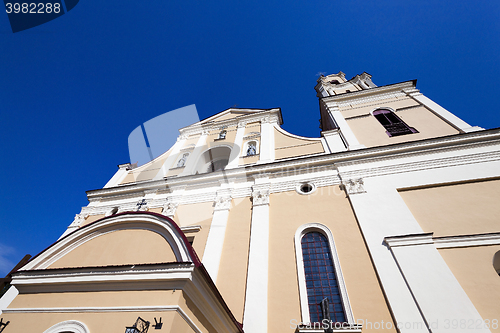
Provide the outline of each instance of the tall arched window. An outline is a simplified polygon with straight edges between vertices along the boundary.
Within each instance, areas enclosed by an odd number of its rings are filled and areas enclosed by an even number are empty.
[[[301,243],[305,275],[307,289],[309,313],[311,322],[319,322],[324,319],[322,313],[322,308],[321,303],[327,297],[328,303],[330,319],[335,322],[345,322],[345,315],[341,299],[334,267],[330,253],[329,245],[325,236],[318,232],[309,232],[302,237]]]
[[[390,137],[408,134],[416,133],[418,132],[414,128],[410,127],[395,114],[391,111],[386,109],[381,109],[373,112],[373,116],[383,125],[386,130],[386,132]]]
[[[343,322],[354,323],[354,319],[350,306],[345,285],[336,252],[332,234],[326,226],[315,223],[302,226],[298,229],[295,236],[295,241],[301,308],[302,318],[302,322],[307,323],[320,322],[325,319],[323,315],[324,311],[321,304],[324,299],[328,298],[328,312],[330,319],[334,322]]]

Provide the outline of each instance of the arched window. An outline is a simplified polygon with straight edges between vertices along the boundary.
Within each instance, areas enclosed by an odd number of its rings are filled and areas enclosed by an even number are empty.
[[[200,156],[196,164],[195,173],[204,173],[217,171],[222,170],[226,167],[229,162],[229,158],[232,150],[229,146],[217,146],[206,151]]]
[[[328,319],[324,315],[326,309],[323,309],[321,303],[325,304],[323,300],[328,298],[328,314],[332,322],[346,322],[355,324],[347,295],[347,292],[343,278],[332,235],[329,229],[323,225],[314,223],[302,226],[297,231],[295,237],[295,241],[301,308],[302,318],[302,322],[307,323],[320,322],[324,319]]]
[[[334,267],[330,252],[328,241],[325,236],[318,232],[309,232],[302,237],[301,243],[306,283],[307,289],[309,313],[311,322],[319,322],[324,319],[330,319],[335,322],[345,322],[345,315],[341,299]],[[322,302],[326,297],[328,300],[329,314],[330,318],[323,318]]]
[[[390,137],[414,133],[418,133],[414,128],[410,127],[405,123],[395,114],[391,111],[386,109],[381,109],[373,112],[373,116],[383,125],[386,130],[386,132]]]

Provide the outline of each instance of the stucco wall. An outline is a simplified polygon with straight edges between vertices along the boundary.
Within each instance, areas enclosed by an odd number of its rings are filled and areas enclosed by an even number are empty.
[[[416,219],[425,232],[434,232],[434,236],[443,236],[499,232],[499,225],[498,218],[500,214],[500,180],[491,180],[434,187],[403,191],[400,194]]]
[[[500,332],[499,326],[500,316],[500,278],[493,267],[492,263],[494,254],[500,250],[500,245],[493,246],[484,246],[446,249],[440,249],[439,252],[480,314],[485,322],[487,319],[491,322],[496,318],[496,330],[493,325],[490,329],[494,332]],[[468,321],[468,327],[475,327],[476,323],[472,323]]]
[[[146,230],[118,230],[101,235],[86,242],[74,249],[51,265],[48,268],[80,267],[116,265],[144,263],[176,262],[175,256],[168,242],[161,236],[154,232]]]
[[[460,132],[424,107],[418,107],[395,112],[395,114],[410,127],[412,127],[418,131],[418,133],[407,134],[393,137],[389,137],[385,129],[374,116],[370,115],[366,117],[359,118],[347,119],[348,124],[352,130],[359,142],[367,147],[371,147],[425,139],[429,138],[440,137],[459,133]]]
[[[212,219],[213,211],[213,202],[204,202],[204,203],[181,205],[177,207],[173,220],[180,226],[184,226],[197,225],[201,226],[201,230],[195,233],[189,233],[190,237],[194,236],[193,248],[194,248],[199,258],[203,258],[203,256]]]
[[[169,311],[128,311],[122,312],[117,310],[102,312],[98,309],[87,313],[80,311],[77,307],[90,307],[97,308],[102,307],[139,306],[179,306],[193,323],[203,332],[215,332],[215,330],[199,309],[200,305],[193,302],[180,290],[143,290],[137,291],[89,292],[27,294],[18,296],[8,309],[19,308],[61,308],[74,309],[64,313],[60,312],[42,313],[17,313],[3,314],[4,321],[9,320],[8,332],[16,333],[35,332],[42,332],[56,324],[68,320],[77,320],[83,322],[91,332],[123,333],[126,326],[133,326],[138,316],[154,324],[154,318],[162,318],[163,325],[161,332],[189,333],[194,331],[183,316],[173,309]],[[149,331],[154,330],[150,325]]]
[[[294,137],[283,132],[275,128],[274,130],[275,146],[275,157],[277,160],[280,159],[298,156],[308,155],[325,152],[320,140],[303,139]]]
[[[269,263],[269,332],[294,332],[289,320],[301,321],[294,241],[295,233],[300,226],[309,223],[320,223],[328,227],[333,235],[353,312],[356,320],[360,319],[367,320],[371,322],[392,321],[391,317],[362,237],[348,200],[338,186],[322,187],[310,195],[301,195],[294,191],[270,195],[270,250]],[[370,332],[370,329],[363,329],[364,332]]]
[[[223,248],[216,285],[224,299],[238,321],[242,322],[245,297],[247,268],[248,262],[248,255],[250,235],[251,211],[251,203],[249,197],[245,198],[238,198],[233,200],[233,206],[229,213]]]

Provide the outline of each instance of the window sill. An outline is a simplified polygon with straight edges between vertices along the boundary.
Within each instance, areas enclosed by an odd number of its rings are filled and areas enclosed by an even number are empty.
[[[252,157],[259,156],[259,154],[254,154],[256,155],[248,155],[242,156],[239,158],[248,158]]]

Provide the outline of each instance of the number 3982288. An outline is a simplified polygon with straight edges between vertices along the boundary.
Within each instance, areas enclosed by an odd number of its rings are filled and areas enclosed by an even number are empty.
[[[29,3],[6,3],[6,12],[9,14],[13,13],[34,14],[41,14],[60,13],[61,9],[60,3]]]

